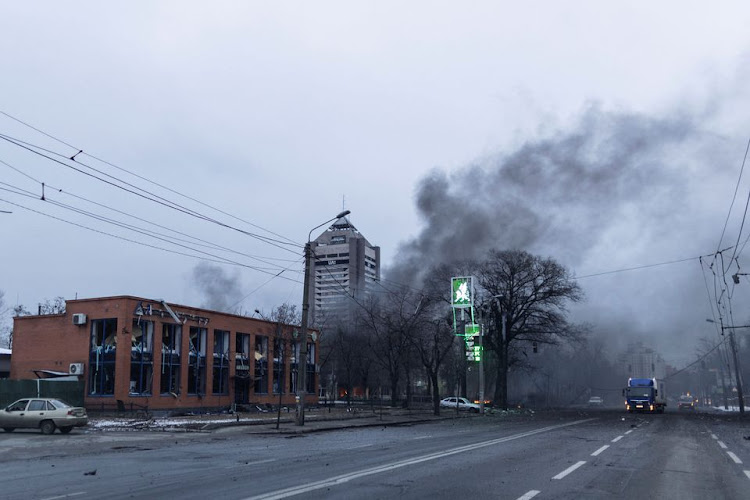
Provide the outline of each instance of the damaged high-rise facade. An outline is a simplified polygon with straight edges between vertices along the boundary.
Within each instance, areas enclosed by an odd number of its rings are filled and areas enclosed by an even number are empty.
[[[131,296],[68,300],[64,314],[14,317],[14,342],[11,363],[11,379],[26,379],[51,376],[75,376],[85,381],[85,406],[90,409],[141,408],[156,410],[227,408],[236,405],[278,404],[295,404],[299,345],[295,326]],[[306,403],[317,404],[318,372],[317,368],[318,352],[317,335],[310,335],[308,342]]]

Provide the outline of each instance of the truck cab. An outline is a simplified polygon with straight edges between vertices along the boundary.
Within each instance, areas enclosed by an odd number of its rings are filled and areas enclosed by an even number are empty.
[[[625,403],[627,412],[654,412],[663,413],[666,406],[666,401],[663,395],[663,381],[661,384],[654,378],[629,378],[628,385],[623,391],[623,395],[626,399]]]

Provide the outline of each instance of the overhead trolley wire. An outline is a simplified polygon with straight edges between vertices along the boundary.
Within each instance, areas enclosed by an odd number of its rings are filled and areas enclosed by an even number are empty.
[[[0,110],[1,114],[37,132],[74,150],[78,151],[73,158],[80,153],[93,159],[140,179],[153,184],[161,188],[178,195],[237,220],[285,240],[292,244],[301,247],[301,244],[291,239],[258,225],[236,216],[171,188],[151,180],[134,172],[91,154],[64,141],[4,111]]]
[[[107,184],[119,189],[147,200],[208,222],[230,229],[257,239],[271,245],[289,252],[295,253],[294,251],[281,245],[290,245],[291,243],[284,242],[250,232],[222,222],[159,196],[146,190],[141,190],[139,187],[78,161],[73,160],[78,164],[90,169],[102,175],[117,180],[114,182],[98,176],[52,157],[31,147],[21,143],[0,133],[0,139],[4,140],[37,155]],[[143,193],[136,191],[140,189]],[[124,184],[124,186],[117,183],[117,182]]]
[[[241,255],[258,261],[271,266],[280,267],[277,265],[267,260],[280,260],[288,262],[295,262],[297,261],[286,259],[266,258],[248,254],[211,242],[168,227],[130,214],[110,206],[105,205],[78,195],[68,192],[48,184],[48,187],[56,192],[65,194],[72,197],[115,212],[120,214],[160,228],[170,232],[191,238],[205,244],[197,243],[192,243],[198,246],[209,247]],[[190,243],[190,241],[160,234],[150,230],[118,221],[53,200],[47,195],[44,201],[48,201],[56,205],[102,221],[125,228],[129,229],[142,234],[148,234],[158,239],[164,239],[156,236],[157,235],[183,242]],[[34,181],[41,184],[38,180],[28,175],[4,161],[0,159],[1,163],[13,169]],[[17,189],[21,189],[16,186],[12,186],[6,183],[0,183]],[[29,191],[25,191],[29,196],[34,194]],[[30,196],[34,198],[39,198],[36,196]]]
[[[203,252],[192,248],[186,247],[196,252],[211,256],[216,258],[207,258],[193,254],[173,250],[124,237],[93,228],[33,209],[17,203],[1,198],[1,201],[37,214],[41,215],[78,227],[94,232],[139,245],[167,252],[194,258],[211,262],[236,265],[242,267],[263,273],[275,276],[277,274],[264,268],[253,266]],[[302,282],[283,276],[279,276],[280,278],[297,283]]]

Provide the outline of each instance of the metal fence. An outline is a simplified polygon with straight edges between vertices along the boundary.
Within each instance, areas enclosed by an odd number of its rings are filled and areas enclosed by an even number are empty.
[[[0,379],[0,407],[1,409],[19,399],[32,397],[55,398],[61,399],[71,405],[76,406],[84,406],[85,381],[73,381],[69,380],[61,381],[53,379],[20,380]]]

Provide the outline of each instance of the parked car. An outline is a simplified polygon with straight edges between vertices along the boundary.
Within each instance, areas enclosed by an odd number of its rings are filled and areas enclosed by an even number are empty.
[[[602,397],[596,396],[592,396],[588,401],[587,406],[592,407],[602,407],[604,406],[604,402]]]
[[[478,413],[480,410],[480,405],[471,402],[467,399],[462,397],[448,397],[440,400],[440,407],[447,408],[451,408],[455,409],[458,405],[458,409],[461,410],[469,411]]]
[[[0,412],[0,427],[6,432],[11,432],[18,428],[39,428],[43,434],[53,434],[56,428],[62,433],[67,434],[75,427],[87,426],[88,422],[86,410],[82,407],[74,407],[59,399],[53,398],[24,398],[13,403]]]
[[[679,398],[678,403],[678,410],[688,409],[693,411],[695,408],[695,402],[692,396],[684,395]]]

